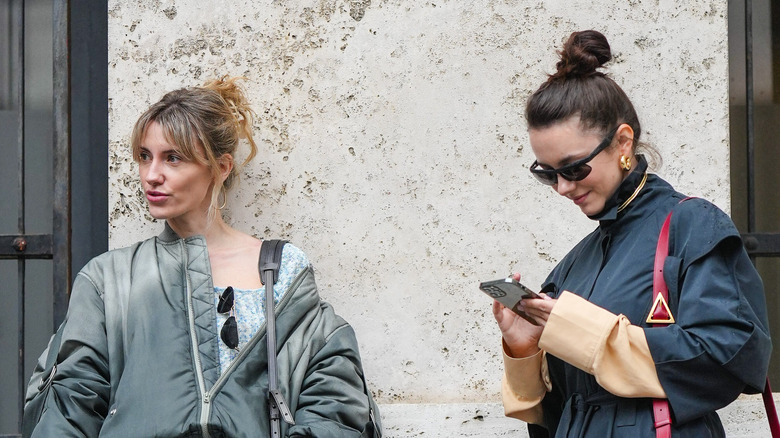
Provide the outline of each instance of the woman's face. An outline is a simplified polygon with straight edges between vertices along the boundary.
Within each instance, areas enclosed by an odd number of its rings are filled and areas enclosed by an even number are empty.
[[[588,164],[593,170],[581,181],[569,181],[558,175],[557,183],[552,186],[559,194],[573,201],[584,214],[591,216],[602,211],[607,201],[617,189],[626,174],[619,165],[621,154],[634,158],[631,149],[631,141],[625,141],[625,128],[630,131],[629,125],[622,125],[614,135],[611,146],[598,153]],[[529,137],[532,149],[541,168],[546,169],[557,169],[565,165],[586,157],[592,153],[604,138],[604,133],[582,130],[579,117],[575,116],[554,125],[540,129],[529,129]]]
[[[149,210],[152,217],[166,220],[173,223],[196,224],[206,220],[211,198],[212,176],[208,167],[198,162],[185,159],[176,146],[166,140],[162,127],[155,121],[148,125],[140,146],[139,161],[139,173],[143,189],[149,204]]]

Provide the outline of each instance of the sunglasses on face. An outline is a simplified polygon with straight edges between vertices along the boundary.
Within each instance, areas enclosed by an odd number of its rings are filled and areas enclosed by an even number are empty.
[[[586,178],[590,173],[592,168],[588,163],[611,144],[613,138],[619,126],[611,131],[592,152],[586,157],[563,166],[557,169],[543,169],[536,159],[530,167],[531,172],[537,180],[546,185],[556,185],[558,182],[558,175],[568,181],[580,181]]]
[[[230,313],[230,315],[223,325],[220,333],[220,337],[227,347],[231,349],[237,349],[239,343],[238,336],[237,322],[234,313],[234,292],[232,286],[228,286],[225,290],[219,297],[219,301],[217,307],[217,313],[224,314]]]

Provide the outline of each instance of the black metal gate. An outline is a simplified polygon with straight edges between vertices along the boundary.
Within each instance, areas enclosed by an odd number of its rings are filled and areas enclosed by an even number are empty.
[[[780,183],[776,162],[780,154],[780,148],[776,148],[778,131],[774,126],[780,126],[780,6],[775,0],[731,0],[729,5],[730,70],[732,89],[730,94],[732,217],[741,230],[745,247],[756,265],[764,281],[771,333],[776,337],[780,331],[780,213],[780,199],[777,188]],[[775,347],[770,365],[770,379],[776,382],[780,380],[780,349]]]
[[[5,302],[16,302],[17,351],[14,377],[16,389],[8,402],[15,405],[16,433],[11,433],[5,413],[3,437],[19,436],[26,382],[32,369],[28,352],[30,330],[27,326],[33,319],[25,310],[31,299],[27,291],[28,265],[34,259],[50,259],[53,278],[70,279],[70,271],[69,127],[68,118],[69,89],[67,39],[68,20],[67,1],[46,2],[49,8],[41,15],[41,3],[10,0],[2,4],[2,26],[7,29],[3,42],[5,59],[2,80],[3,90],[0,117],[3,128],[2,155],[17,159],[6,161],[3,174],[3,190],[14,192],[8,195],[2,208],[6,217],[16,215],[16,229],[0,229],[0,260],[16,260],[16,283],[4,278],[5,298],[15,289],[16,297]],[[38,78],[31,75],[28,69],[33,59],[38,60],[51,58],[52,84],[51,101],[38,102],[29,109],[27,103],[37,91],[31,91],[30,84],[39,87]],[[52,306],[52,321],[34,321],[44,327],[56,327],[64,317],[68,294],[68,281],[51,281],[53,294],[47,294]],[[44,22],[51,22],[51,54],[31,53],[31,49],[37,51],[40,46],[25,43],[30,33],[27,23],[29,19],[38,24],[40,16]],[[50,224],[48,232],[28,233],[29,214],[39,215],[40,207],[30,205],[31,198],[35,198],[35,204],[40,204],[41,199],[51,199],[51,220],[43,220]],[[48,144],[41,144],[40,129],[34,126],[35,135],[30,135],[29,119],[35,117],[38,122],[42,113],[53,116],[43,118],[53,122]],[[47,173],[45,168],[38,177],[30,175],[31,163],[39,164],[52,162],[53,168]],[[51,193],[40,193],[39,179],[54,182]],[[32,181],[35,192],[27,190]],[[44,337],[52,330],[43,329]],[[50,104],[51,108],[38,108]]]
[[[0,192],[0,295],[4,302],[0,309],[0,364],[4,377],[0,382],[0,438],[20,436],[25,387],[37,359],[54,330],[65,317],[73,267],[79,269],[89,258],[107,249],[107,0],[0,0]],[[74,200],[71,196],[73,189],[82,195]]]

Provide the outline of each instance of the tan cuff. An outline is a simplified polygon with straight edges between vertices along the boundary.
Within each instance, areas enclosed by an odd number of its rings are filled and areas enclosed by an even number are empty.
[[[537,424],[543,421],[541,402],[547,392],[551,388],[549,374],[547,370],[545,353],[541,351],[534,355],[526,358],[513,358],[508,355],[504,346],[504,358],[505,372],[502,379],[502,398],[506,416]]]
[[[568,291],[564,291],[560,296],[551,313],[539,341],[539,347],[570,364],[593,375],[593,366],[596,356],[604,345],[607,337],[617,322],[618,316]]]
[[[626,317],[621,315],[618,321],[617,327],[613,330],[601,352],[597,357],[594,364],[594,374],[598,383],[608,391],[616,395],[624,397],[637,397],[668,398],[659,380],[653,359],[649,349],[643,328],[632,325]]]
[[[539,342],[541,348],[582,370],[595,376],[598,383],[608,391],[621,397],[641,397],[666,398],[665,392],[659,381],[643,328],[632,325],[624,315],[616,315],[570,292],[563,292],[552,311]]]

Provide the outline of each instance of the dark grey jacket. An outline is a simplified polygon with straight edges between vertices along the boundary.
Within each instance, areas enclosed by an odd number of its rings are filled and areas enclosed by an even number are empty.
[[[32,436],[41,437],[85,436],[90,437],[256,437],[269,435],[267,395],[267,356],[264,325],[221,376],[219,368],[213,285],[205,240],[199,236],[180,239],[168,227],[160,236],[96,257],[79,273],[73,287],[68,314],[64,323],[58,364],[46,408]],[[296,425],[290,427],[282,421],[282,434],[286,436],[358,437],[370,426],[369,407],[357,342],[352,328],[319,298],[311,266],[300,271],[276,307],[279,386],[292,411]],[[44,351],[28,388],[27,400],[34,396],[46,355]]]

